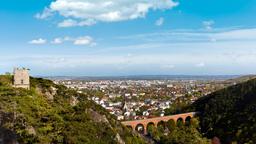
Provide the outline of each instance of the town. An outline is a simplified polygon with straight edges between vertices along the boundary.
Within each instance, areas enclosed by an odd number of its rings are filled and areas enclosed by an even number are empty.
[[[62,79],[56,79],[53,81],[57,84],[61,84],[66,86],[69,88],[76,89],[80,93],[84,93],[89,95],[91,97],[89,99],[94,101],[98,104],[102,106],[112,114],[116,116],[118,120],[133,120],[146,119],[155,117],[164,116],[177,113],[177,104],[183,105],[187,105],[192,103],[199,98],[212,92],[232,84],[231,82],[227,82],[224,80],[160,80],[84,80]]]

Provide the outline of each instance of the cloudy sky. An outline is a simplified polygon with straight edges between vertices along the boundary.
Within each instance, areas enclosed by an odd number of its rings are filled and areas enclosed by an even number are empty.
[[[58,75],[77,76],[139,75],[222,75],[245,74],[256,74],[256,0],[224,0],[53,0],[8,0],[0,2],[0,73],[11,71],[13,67],[30,67],[32,75],[54,76]]]

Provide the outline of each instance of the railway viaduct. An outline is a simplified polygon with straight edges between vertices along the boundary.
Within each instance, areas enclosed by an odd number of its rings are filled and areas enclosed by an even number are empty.
[[[168,116],[158,117],[146,119],[139,120],[127,121],[120,122],[124,125],[131,128],[135,131],[139,131],[139,128],[142,129],[142,133],[146,134],[147,133],[147,129],[150,124],[151,124],[157,127],[160,124],[164,122],[169,122],[167,121],[173,120],[176,124],[178,121],[182,121],[184,124],[187,120],[188,121],[196,115],[196,112],[189,112],[191,113],[186,113],[174,115]]]

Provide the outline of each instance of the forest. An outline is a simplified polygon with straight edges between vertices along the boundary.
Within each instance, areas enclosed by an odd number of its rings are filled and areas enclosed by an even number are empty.
[[[205,136],[209,138],[217,137],[221,139],[222,143],[248,143],[252,144],[256,143],[256,79],[253,79],[246,82],[243,82],[226,88],[215,92],[201,98],[197,101],[187,108],[187,110],[192,110],[200,112],[200,121],[201,133]]]

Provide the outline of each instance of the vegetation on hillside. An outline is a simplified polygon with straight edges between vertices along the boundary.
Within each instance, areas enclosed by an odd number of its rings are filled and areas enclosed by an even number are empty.
[[[0,76],[0,117],[1,125],[0,132],[6,134],[0,136],[8,139],[4,142],[17,141],[20,143],[78,143],[122,143],[124,142],[128,144],[145,143],[140,137],[133,133],[123,126],[111,115],[100,106],[97,105],[93,102],[88,100],[86,95],[77,93],[76,91],[69,89],[64,86],[56,85],[48,80],[31,78],[31,90],[27,90],[19,88],[14,88],[11,86],[12,78],[11,76]]]
[[[208,144],[209,142],[209,140],[205,138],[204,139],[198,130],[199,128],[199,122],[196,118],[192,118],[190,121],[183,124],[183,122],[179,121],[176,123],[172,120],[162,124],[163,125],[158,125],[158,127],[157,128],[152,125],[149,125],[148,128],[148,136],[149,136],[154,139],[157,143],[162,144]]]
[[[74,90],[61,85],[55,85],[52,81],[39,78],[31,78],[31,89],[27,90],[19,88],[14,88],[11,86],[12,80],[12,76],[0,76],[0,133],[4,133],[6,135],[0,135],[0,138],[7,137],[9,141],[17,141],[21,143],[81,143],[105,144],[112,143],[141,144],[146,142],[137,134],[130,131],[119,122],[103,108],[92,101],[88,100],[89,96],[100,93],[92,91],[87,93],[87,95],[78,93]],[[165,144],[184,144],[188,143],[195,144],[201,144],[208,143],[207,139],[203,138],[199,131],[198,122],[196,119],[192,119],[192,125],[186,125],[171,123],[166,123],[164,127],[159,126],[158,128],[154,127],[151,128],[148,137],[152,138],[156,143]],[[184,105],[177,103],[177,108],[172,110],[171,113],[175,113],[184,107]]]
[[[235,85],[229,87],[215,92],[207,96],[201,98],[191,106],[193,108],[189,110],[195,110],[200,112],[200,116],[201,128],[203,134],[210,138],[217,136],[221,139],[222,143],[229,143],[233,142],[242,143],[249,143],[253,144],[256,143],[256,79],[253,79],[246,82]]]

